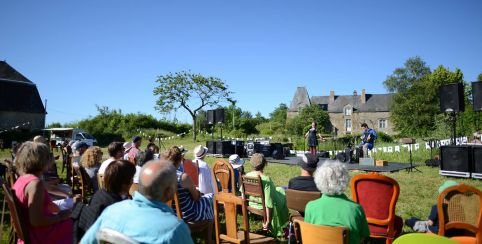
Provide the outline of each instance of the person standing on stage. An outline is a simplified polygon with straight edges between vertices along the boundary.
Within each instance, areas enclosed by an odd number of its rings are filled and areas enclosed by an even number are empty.
[[[362,149],[363,153],[363,157],[367,157],[368,153],[368,149],[369,150],[373,149],[374,145],[374,141],[377,139],[377,135],[376,131],[368,127],[369,126],[365,123],[362,123],[361,125],[362,129],[362,133],[361,138],[362,141],[358,148]]]
[[[318,143],[317,136],[318,136],[316,128],[317,126],[317,124],[314,120],[311,125],[311,127],[305,135],[305,139],[306,137],[308,140],[308,144],[310,151],[311,154],[316,155],[317,151],[317,147]],[[322,140],[321,136],[320,135],[320,140]]]

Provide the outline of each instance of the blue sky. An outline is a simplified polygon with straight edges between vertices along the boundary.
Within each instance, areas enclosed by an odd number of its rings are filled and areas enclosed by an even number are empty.
[[[162,117],[154,108],[156,98],[152,93],[158,75],[185,70],[221,78],[228,84],[241,108],[255,113],[259,111],[266,116],[281,103],[289,104],[297,86],[306,86],[310,95],[328,95],[330,90],[340,95],[347,95],[365,88],[368,93],[385,93],[383,82],[397,67],[401,67],[409,57],[420,55],[432,69],[441,64],[451,69],[459,68],[463,71],[465,80],[473,82],[482,70],[482,1],[473,0],[461,1],[381,1],[146,1],[21,1],[7,0],[0,2],[2,31],[0,37],[0,57],[37,84],[42,99],[47,99],[47,123],[76,121],[97,114],[95,105],[107,106],[127,112],[140,112]],[[182,110],[164,116],[190,122],[190,117]]]

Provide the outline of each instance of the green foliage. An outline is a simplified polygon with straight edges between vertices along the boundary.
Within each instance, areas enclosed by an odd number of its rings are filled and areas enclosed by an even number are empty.
[[[158,120],[151,115],[141,114],[140,113],[134,114],[132,113],[124,115],[121,111],[104,106],[96,106],[99,114],[97,115],[70,125],[72,127],[76,127],[84,129],[94,135],[98,141],[99,145],[106,145],[115,140],[123,141],[124,139],[129,139],[133,136],[139,133],[140,129],[145,133],[146,129],[167,131],[170,133],[165,135],[159,132],[159,136],[166,136],[180,133],[188,131],[190,126],[186,124],[180,124],[163,120]],[[154,136],[157,134],[153,132],[152,135]]]
[[[46,127],[49,128],[61,128],[62,126],[62,124],[58,122],[54,122],[50,124]]]
[[[310,105],[302,108],[298,115],[293,118],[288,120],[286,126],[289,135],[304,135],[311,126],[312,121],[316,121],[318,126],[318,131],[321,133],[328,133],[332,131],[332,126],[327,112],[323,111],[318,105]]]
[[[390,85],[397,88],[398,93],[394,94],[393,100],[391,104],[391,118],[395,125],[395,129],[404,135],[425,137],[432,136],[434,132],[440,133],[435,126],[441,124],[435,121],[439,112],[439,98],[438,91],[440,86],[451,83],[463,82],[463,73],[458,69],[452,72],[446,68],[442,66],[437,67],[432,73],[428,72],[418,66],[417,74],[426,74],[423,76],[399,76],[398,85],[395,83]],[[425,64],[419,57],[416,63]],[[393,76],[398,75],[396,69]],[[424,72],[419,72],[421,70]]]
[[[392,75],[388,76],[384,83],[385,88],[390,92],[404,92],[408,89],[412,87],[417,81],[426,76],[430,74],[430,68],[426,64],[420,57],[416,56],[408,59],[404,64],[404,67],[395,69]]]
[[[158,77],[156,81],[159,85],[153,89],[154,96],[158,96],[155,108],[162,113],[168,113],[176,110],[182,108],[189,112],[193,121],[192,126],[193,130],[193,141],[196,141],[196,119],[198,111],[199,111],[205,107],[212,107],[217,105],[223,101],[228,101],[234,104],[235,102],[231,97],[232,92],[229,91],[227,86],[221,79],[210,76],[206,77],[200,74],[196,74],[185,71],[180,71],[182,72],[170,73]]]
[[[480,73],[477,78],[478,81],[482,81],[482,73]]]
[[[379,131],[377,133],[377,142],[383,142],[390,143],[394,141],[393,139],[394,138],[389,135],[383,132]]]

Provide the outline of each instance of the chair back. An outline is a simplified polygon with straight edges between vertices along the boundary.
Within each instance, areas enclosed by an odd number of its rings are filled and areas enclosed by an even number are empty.
[[[183,161],[184,173],[186,173],[192,180],[195,186],[199,186],[199,167],[197,161],[194,162],[188,159],[184,159]]]
[[[216,243],[220,243],[220,239],[226,241],[233,243],[241,243],[241,241],[238,237],[238,226],[237,222],[238,218],[238,206],[240,206],[242,215],[241,218],[242,222],[241,226],[242,226],[245,243],[250,244],[249,231],[249,222],[247,214],[247,208],[246,201],[243,199],[238,197],[233,194],[224,192],[220,192],[214,196],[214,217],[215,225]],[[223,209],[225,213],[225,233],[221,233],[220,220],[221,219],[219,213]],[[222,207],[219,205],[223,205]]]
[[[247,208],[249,212],[262,216],[265,222],[267,217],[266,212],[265,199],[263,187],[261,178],[259,175],[254,177],[248,176],[242,176],[242,193],[243,199],[247,200],[248,204]],[[262,210],[249,206],[249,203],[253,203],[258,204],[262,206]]]
[[[14,184],[18,177],[17,173],[16,172],[15,165],[14,167],[13,162],[7,159],[5,159],[4,162],[5,162],[7,167],[6,174],[6,180],[9,187],[13,187]]]
[[[218,193],[219,192],[223,192],[227,193],[231,192],[231,193],[235,194],[235,179],[234,170],[231,164],[225,160],[215,160],[213,167],[212,168],[212,173],[217,183],[215,187]]]
[[[394,240],[393,244],[411,244],[415,243],[432,244],[458,244],[459,242],[449,239],[449,238],[434,234],[420,233],[409,233],[401,236]]]
[[[10,211],[11,221],[14,230],[18,239],[24,240],[24,243],[30,243],[29,235],[28,233],[26,219],[24,215],[21,210],[20,204],[17,199],[14,190],[7,185],[0,179],[3,191],[4,191],[4,196]]]
[[[336,244],[349,244],[349,232],[346,227],[338,226],[332,226],[316,225],[304,222],[296,219],[294,222],[295,228],[295,232],[300,243],[307,244],[329,243]]]
[[[88,198],[93,195],[94,191],[93,185],[88,175],[83,166],[78,166],[80,167],[73,167],[75,172],[75,177],[76,175],[79,182],[80,188],[80,193],[83,199],[84,203],[88,203]]]
[[[117,231],[110,229],[104,228],[99,230],[96,234],[96,239],[98,240],[97,244],[105,244],[109,243],[116,244],[136,244],[140,243],[127,236]]]
[[[98,189],[104,189],[104,174],[102,174],[98,173],[97,175]]]
[[[175,211],[178,218],[182,220],[183,216],[183,215],[180,208],[179,202],[179,198],[177,192],[176,192],[173,197],[173,199],[172,199],[167,202],[166,201],[166,205],[171,206]]]
[[[305,208],[308,202],[314,200],[318,199],[321,197],[321,193],[319,192],[302,191],[290,189],[285,190],[287,206],[290,209],[295,210],[301,213],[305,211]]]
[[[481,191],[474,187],[463,184],[449,187],[439,194],[437,204],[439,216],[439,235],[443,236],[447,235],[447,231],[452,229],[463,230],[467,231],[473,234],[478,243],[482,243],[482,191]]]
[[[352,198],[354,202],[358,203],[363,207],[371,233],[371,237],[380,237],[389,239],[393,239],[396,233],[395,230],[395,210],[400,190],[398,182],[392,178],[376,173],[370,173],[366,174],[359,174],[353,177],[351,181]]]

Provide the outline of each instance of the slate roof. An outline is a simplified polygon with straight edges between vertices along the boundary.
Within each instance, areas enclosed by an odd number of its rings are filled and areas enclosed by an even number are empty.
[[[310,99],[306,88],[304,87],[297,87],[297,89],[294,96],[290,106],[289,111],[298,111],[298,108],[301,107],[308,105],[310,105]]]
[[[335,96],[334,102],[330,104],[329,101],[329,96],[313,96],[310,101],[314,104],[324,104],[328,105],[328,112],[338,113],[342,113],[345,106],[349,104],[354,108],[356,112],[390,112],[389,105],[392,98],[393,94],[366,94],[366,103],[362,104],[360,100],[360,94],[355,97],[353,95],[349,95]]]
[[[26,112],[29,113],[46,113],[45,109],[38,91],[36,85],[4,61],[0,61],[0,111]]]

